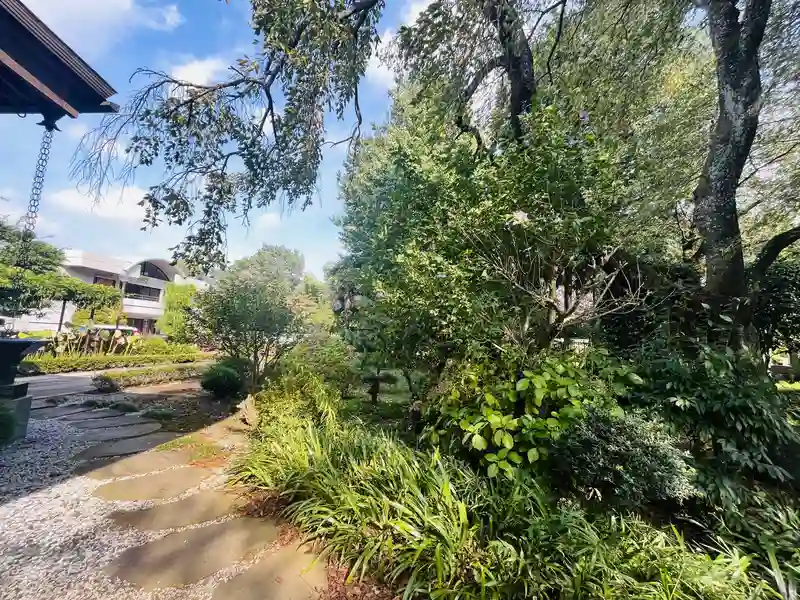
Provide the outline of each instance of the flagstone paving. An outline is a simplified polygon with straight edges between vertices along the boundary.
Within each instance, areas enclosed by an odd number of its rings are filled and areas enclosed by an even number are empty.
[[[174,533],[140,546],[130,548],[117,557],[105,570],[109,575],[135,584],[145,590],[186,586],[205,578],[264,548],[277,539],[279,530],[275,524],[263,519],[247,518],[237,518],[232,520]]]
[[[111,417],[116,417],[123,416],[125,413],[111,409],[107,409],[97,409],[86,412],[67,415],[61,418],[64,421],[76,421],[100,419],[105,419]]]
[[[320,593],[327,588],[327,571],[322,561],[318,560],[318,556],[305,546],[290,545],[266,555],[247,570],[218,586],[215,590],[212,600],[310,600],[318,598]]]
[[[195,467],[181,467],[176,469],[155,474],[151,474],[133,478],[115,481],[102,485],[95,490],[94,495],[107,500],[132,501],[167,499],[175,497],[197,486],[203,481],[214,474],[213,470]]]
[[[31,411],[31,418],[36,419],[46,419],[60,417],[77,413],[87,412],[93,409],[90,407],[85,407],[77,405],[67,405],[48,408],[44,408]]]
[[[169,432],[158,432],[134,438],[100,443],[85,450],[75,456],[75,460],[87,460],[106,457],[131,455],[150,450],[157,446],[177,438],[180,434]]]
[[[109,515],[114,522],[121,526],[135,527],[144,530],[157,530],[178,528],[213,521],[229,515],[235,514],[245,503],[245,499],[232,491],[218,490],[206,490],[198,492],[180,500],[157,505],[147,509],[115,511]]]
[[[244,515],[248,499],[242,490],[228,489],[224,472],[233,455],[244,447],[246,434],[237,418],[224,420],[164,449],[155,447],[180,435],[169,432],[152,432],[157,422],[107,409],[93,409],[72,404],[57,406],[41,403],[35,411],[43,420],[32,423],[30,428],[46,427],[58,437],[32,436],[52,443],[53,464],[64,465],[62,448],[83,449],[72,457],[66,472],[73,472],[72,479],[0,506],[0,557],[0,597],[21,600],[49,600],[53,598],[155,600],[316,600],[327,589],[328,565],[306,546],[281,542],[281,529],[276,521]],[[137,437],[94,443],[99,440],[130,435]],[[219,452],[209,453],[209,445]]]
[[[154,422],[139,422],[141,423],[128,426],[86,430],[82,435],[83,439],[94,442],[100,442],[130,438],[134,438],[153,433],[161,429],[161,424]]]
[[[93,429],[122,426],[133,425],[149,421],[137,415],[128,415],[116,416],[101,419],[91,418],[84,419],[77,421],[70,422],[70,425],[79,429]]]

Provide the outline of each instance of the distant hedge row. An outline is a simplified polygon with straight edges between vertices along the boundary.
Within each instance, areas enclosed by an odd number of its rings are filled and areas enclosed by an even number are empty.
[[[60,356],[55,357],[48,355],[29,358],[22,361],[19,368],[19,374],[24,375],[52,374],[81,371],[91,371],[104,369],[147,366],[177,363],[192,363],[211,359],[214,355],[213,353],[193,352],[191,353],[170,355],[166,354],[152,355],[102,355]]]
[[[92,380],[93,386],[100,391],[105,392],[115,391],[130,387],[155,384],[188,379],[199,377],[208,367],[207,365],[195,364],[183,364],[181,365],[169,365],[121,371],[112,371],[96,375]]]

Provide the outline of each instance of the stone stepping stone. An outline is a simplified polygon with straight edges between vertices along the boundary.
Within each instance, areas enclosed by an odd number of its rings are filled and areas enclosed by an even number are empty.
[[[183,527],[215,520],[234,513],[247,502],[236,494],[232,492],[221,490],[204,490],[178,501],[159,505],[144,510],[122,511],[111,512],[110,518],[119,525],[135,527],[142,530],[157,530]]]
[[[159,445],[180,437],[180,435],[172,432],[157,432],[143,436],[134,438],[105,442],[82,451],[73,457],[76,460],[87,460],[115,456],[122,456],[144,452],[152,449]]]
[[[184,449],[178,450],[148,452],[122,459],[114,458],[103,458],[85,463],[79,467],[88,477],[99,480],[112,479],[137,475],[142,475],[171,468],[189,463],[191,459],[191,452]],[[96,465],[93,469],[91,465]]]
[[[76,413],[64,416],[60,420],[67,421],[77,421],[88,420],[103,419],[111,417],[116,417],[123,416],[125,413],[110,409],[99,409],[97,410],[93,410],[83,413]]]
[[[156,432],[161,429],[161,424],[154,422],[143,422],[138,424],[122,427],[116,427],[86,430],[81,436],[83,440],[95,442],[102,442],[112,440],[118,440],[137,437]]]
[[[94,418],[90,418],[78,421],[69,422],[71,426],[81,429],[94,429],[134,425],[144,422],[156,422],[148,420],[136,415],[123,415],[100,419]]]
[[[273,542],[278,536],[278,527],[265,519],[249,518],[238,518],[228,521],[173,533],[140,546],[127,549],[104,569],[107,575],[135,584],[147,592],[160,588],[173,588],[192,584],[236,563]]]
[[[93,409],[90,407],[85,407],[77,405],[70,405],[66,406],[61,406],[38,409],[31,412],[31,418],[38,419],[46,419],[60,417],[73,414],[87,412]]]
[[[327,590],[327,571],[324,560],[317,560],[318,556],[306,546],[291,545],[280,549],[266,556],[242,573],[219,585],[215,590],[212,600],[317,600],[321,593]]]
[[[47,408],[52,408],[57,406],[57,402],[49,399],[33,399],[31,405],[31,410],[37,410]]]
[[[134,501],[157,500],[171,498],[181,494],[195,487],[215,473],[214,470],[194,467],[181,467],[176,469],[129,479],[113,481],[96,488],[92,495],[108,500],[119,501]]]

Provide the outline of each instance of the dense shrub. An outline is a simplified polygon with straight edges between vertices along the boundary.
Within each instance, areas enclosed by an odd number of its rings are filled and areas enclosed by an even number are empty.
[[[687,454],[677,448],[677,441],[666,432],[662,423],[644,418],[635,414],[613,414],[607,411],[588,409],[586,418],[576,422],[551,444],[548,469],[554,485],[564,492],[576,493],[593,502],[633,509],[643,508],[650,503],[673,502],[680,503],[697,494],[694,484],[694,472],[686,463]]]
[[[6,404],[0,402],[0,447],[6,444],[11,440],[14,435],[16,425],[14,413]]]
[[[312,402],[295,381],[273,382],[259,398],[260,424],[249,455],[237,467],[239,481],[273,492],[286,507],[284,514],[311,538],[321,540],[330,552],[352,567],[351,576],[358,579],[367,573],[406,589],[404,598],[470,599],[474,598],[519,599],[636,598],[642,600],[670,598],[716,600],[765,598],[769,595],[747,576],[747,559],[734,554],[712,557],[689,551],[673,533],[661,531],[636,519],[606,518],[591,521],[578,507],[555,502],[530,480],[488,480],[458,461],[432,453],[415,451],[386,434],[320,417],[320,398],[327,398],[324,385],[316,378],[317,400]]]
[[[252,360],[243,357],[227,356],[219,358],[215,364],[232,370],[239,374],[242,381],[248,383],[252,381],[253,367]]]
[[[111,371],[93,377],[92,382],[96,389],[100,391],[106,391],[102,388],[116,387],[116,389],[184,380],[199,377],[205,369],[202,365],[184,364],[180,365],[169,365],[138,369],[133,369],[122,371]]]
[[[435,444],[441,444],[450,451],[473,460],[477,457],[492,477],[502,473],[511,478],[518,469],[536,469],[538,462],[547,456],[549,444],[574,423],[583,417],[588,406],[602,407],[614,404],[615,397],[628,394],[628,385],[642,382],[629,368],[612,361],[601,350],[584,353],[569,352],[544,354],[522,368],[511,362],[485,360],[466,364],[449,382],[449,389],[432,405],[427,418],[433,421],[424,434]]]
[[[141,336],[133,339],[131,343],[130,354],[155,355],[184,355],[198,352],[197,346],[187,343],[177,343],[165,340],[162,336]]]
[[[214,355],[210,353],[195,352],[176,355],[73,355],[55,357],[47,355],[26,358],[19,366],[19,371],[21,375],[49,374],[79,371],[89,371],[113,368],[134,367],[163,364],[197,362],[211,359]]]
[[[356,356],[354,349],[337,335],[321,335],[294,347],[281,361],[281,370],[288,372],[294,371],[301,367],[319,374],[327,383],[336,387],[343,397],[351,395],[359,385],[360,381],[357,371],[354,367]]]
[[[211,393],[214,397],[222,399],[232,399],[242,394],[244,390],[244,382],[240,374],[236,370],[224,365],[216,364],[209,367],[201,376],[201,385],[203,389]]]
[[[735,352],[729,348],[723,351],[700,345],[692,345],[677,351],[658,341],[649,345],[640,357],[640,372],[646,382],[632,397],[634,402],[659,411],[667,422],[689,441],[692,455],[702,469],[716,475],[704,476],[705,485],[715,494],[730,495],[716,480],[718,476],[755,477],[780,482],[790,478],[786,470],[775,464],[774,458],[786,445],[797,442],[797,434],[787,418],[787,401],[784,395],[778,393],[773,382],[763,371],[763,362],[745,352]]]

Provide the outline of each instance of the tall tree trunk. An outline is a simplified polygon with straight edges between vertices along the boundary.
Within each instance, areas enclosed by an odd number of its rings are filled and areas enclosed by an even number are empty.
[[[530,112],[536,88],[536,82],[533,64],[533,57],[523,25],[523,21],[510,0],[485,0],[483,7],[484,15],[496,29],[504,55],[503,65],[509,77],[510,91],[510,119],[513,134],[515,138],[521,137],[522,130],[519,116]]]
[[[715,55],[718,93],[718,111],[703,172],[694,193],[695,221],[702,240],[702,247],[706,262],[706,290],[720,307],[730,306],[735,299],[744,297],[747,292],[747,279],[744,265],[736,199],[737,187],[758,127],[762,90],[758,57],[758,52],[770,11],[771,0],[747,0],[742,18],[734,0],[706,0],[710,32]]]

